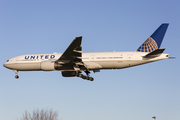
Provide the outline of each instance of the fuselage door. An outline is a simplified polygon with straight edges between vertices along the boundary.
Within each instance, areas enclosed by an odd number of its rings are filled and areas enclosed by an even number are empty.
[[[127,61],[131,61],[133,54],[128,54],[127,57]]]
[[[90,56],[90,61],[94,61],[95,60],[95,56],[93,55]]]

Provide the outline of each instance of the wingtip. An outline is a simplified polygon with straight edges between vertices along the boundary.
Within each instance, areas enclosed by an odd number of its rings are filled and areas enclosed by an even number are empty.
[[[74,41],[81,41],[82,40],[82,36],[77,36],[79,37],[75,37]]]

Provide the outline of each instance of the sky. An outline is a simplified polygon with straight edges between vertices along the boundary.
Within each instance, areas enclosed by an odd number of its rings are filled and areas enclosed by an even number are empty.
[[[52,109],[59,112],[59,118],[63,120],[152,120],[152,116],[156,116],[158,120],[176,120],[180,119],[180,65],[179,59],[180,57],[179,51],[180,17],[180,1],[174,0],[151,0],[147,1],[141,0],[136,1],[130,0],[123,1],[117,0],[55,0],[51,1],[47,0],[0,0],[0,56],[0,70],[1,74],[0,83],[0,120],[19,120],[26,109],[29,113],[36,109]],[[92,82],[75,77],[67,78],[62,77],[60,71],[45,72],[41,71],[27,72],[19,72],[20,77],[17,81],[14,77],[15,73],[10,70],[3,67],[3,63],[10,58],[20,55],[27,54],[38,54],[59,52],[63,53],[75,37],[79,36],[83,36],[82,43],[82,48],[83,52],[135,51],[162,23],[170,23],[161,47],[166,49],[164,53],[170,54],[170,57],[176,57],[176,59],[168,59],[130,68],[115,70],[102,70],[98,73],[90,73],[95,80]]]

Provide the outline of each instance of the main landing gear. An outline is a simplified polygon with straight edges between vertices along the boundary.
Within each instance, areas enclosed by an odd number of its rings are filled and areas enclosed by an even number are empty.
[[[82,74],[79,74],[82,72],[78,72],[74,75],[81,78],[84,79],[92,81],[95,79],[93,77],[89,77],[89,73],[91,73],[89,71],[85,71],[85,73],[88,75],[86,76]]]
[[[18,73],[18,71],[17,70],[13,70],[13,73],[14,71],[16,75],[15,76],[16,80],[17,79],[19,78]]]

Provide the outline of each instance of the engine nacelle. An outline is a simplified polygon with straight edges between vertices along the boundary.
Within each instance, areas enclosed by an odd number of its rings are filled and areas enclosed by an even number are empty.
[[[54,65],[54,61],[48,61],[50,60],[41,62],[41,69],[45,71],[51,71],[55,70]]]
[[[62,71],[62,76],[65,77],[74,77],[76,73],[75,71]]]

